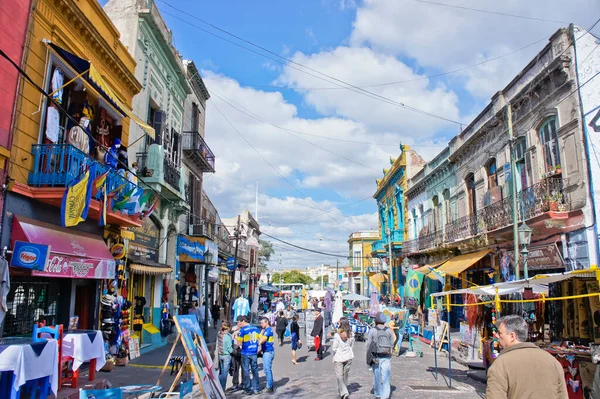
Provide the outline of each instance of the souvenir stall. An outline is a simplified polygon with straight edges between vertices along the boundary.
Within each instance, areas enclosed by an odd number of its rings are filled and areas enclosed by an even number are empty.
[[[540,274],[531,278],[449,291],[433,294],[438,311],[458,306],[467,308],[469,323],[473,322],[479,335],[471,339],[482,342],[482,355],[486,368],[490,366],[498,355],[501,349],[495,336],[497,319],[503,315],[514,314],[522,315],[530,326],[529,340],[555,356],[564,367],[568,393],[570,398],[583,398],[585,391],[591,389],[596,366],[592,361],[592,353],[600,342],[600,292],[598,284],[600,280],[600,271],[594,270],[580,270],[562,273]],[[460,304],[452,303],[450,298],[455,295],[466,295],[465,303]]]

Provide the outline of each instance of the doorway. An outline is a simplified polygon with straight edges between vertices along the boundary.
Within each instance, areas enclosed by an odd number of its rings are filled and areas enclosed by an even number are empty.
[[[79,317],[78,325],[78,329],[96,329],[93,325],[94,319],[93,312],[95,307],[93,306],[95,295],[95,284],[76,285],[74,315]]]

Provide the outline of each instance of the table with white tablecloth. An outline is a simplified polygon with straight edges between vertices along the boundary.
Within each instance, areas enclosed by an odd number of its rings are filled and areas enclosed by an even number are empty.
[[[51,339],[43,339],[37,342],[33,342],[32,338],[6,338],[0,340],[0,372],[11,371],[14,373],[14,381],[13,390],[18,391],[28,381],[46,377],[50,377],[50,386],[55,396],[57,395],[58,385],[58,359],[59,353],[57,340]]]
[[[64,335],[62,345],[62,357],[68,356],[73,358],[73,370],[76,371],[83,363],[95,361],[95,371],[99,371],[106,363],[103,337],[101,331],[91,330],[69,330]],[[89,374],[92,375],[92,369]]]

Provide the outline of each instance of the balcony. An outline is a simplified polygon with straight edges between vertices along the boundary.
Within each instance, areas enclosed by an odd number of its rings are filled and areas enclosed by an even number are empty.
[[[184,157],[196,168],[198,172],[205,173],[215,173],[215,157],[214,155],[202,137],[197,131],[190,131],[188,132],[183,132],[182,141],[182,148]]]
[[[405,242],[403,246],[403,255],[432,251],[441,248],[448,248],[485,234],[497,233],[508,227],[512,226],[512,219],[513,211],[512,196],[480,209],[474,214],[464,216],[446,224],[443,230],[438,230],[415,239]],[[571,201],[564,188],[568,186],[568,180],[559,178],[548,178],[517,193],[518,222],[529,221],[545,214],[552,213],[549,217],[558,218],[563,218],[564,213],[571,211]],[[502,239],[499,234],[493,234],[496,240]]]
[[[394,243],[403,243],[404,239],[404,230],[402,229],[391,230],[391,242]]]
[[[31,151],[34,160],[32,169],[28,177],[28,187],[16,187],[15,191],[48,204],[59,207],[61,204],[65,189],[70,184],[80,178],[91,166],[95,164],[94,173],[91,177],[93,179],[107,172],[107,192],[113,191],[125,184],[132,184],[116,171],[97,161],[73,146],[66,144],[59,145],[49,144],[34,144]],[[113,212],[109,209],[107,215],[107,222],[125,227],[137,227],[142,224],[133,217],[117,212]],[[98,220],[100,216],[100,202],[93,199],[90,205],[89,217]]]
[[[372,252],[382,252],[382,253],[386,251],[387,243],[386,241],[382,240],[377,240],[379,241],[375,241],[372,245]]]
[[[158,191],[170,200],[182,202],[176,208],[188,208],[189,206],[185,200],[185,190],[181,173],[180,168],[175,165],[168,159],[162,146],[153,144],[148,147],[147,152],[136,153],[136,158],[138,165],[138,174],[145,182]]]

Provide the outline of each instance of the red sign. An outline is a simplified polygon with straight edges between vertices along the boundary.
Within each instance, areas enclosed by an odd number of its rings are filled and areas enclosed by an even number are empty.
[[[33,276],[53,277],[74,278],[105,279],[111,279],[115,278],[115,260],[99,259],[79,258],[51,253],[43,271],[32,271]]]
[[[124,245],[119,243],[112,246],[111,251],[111,253],[116,260],[124,259],[125,255],[125,247]]]

